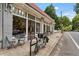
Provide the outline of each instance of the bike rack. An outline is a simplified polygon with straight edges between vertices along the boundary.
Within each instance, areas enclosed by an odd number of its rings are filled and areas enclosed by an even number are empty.
[[[32,46],[36,45],[37,47],[38,41],[37,39],[34,35],[34,38],[31,38],[31,35],[29,39],[30,39],[30,57],[32,55],[31,51],[32,53]],[[36,41],[37,42],[32,44],[32,41],[35,37]]]

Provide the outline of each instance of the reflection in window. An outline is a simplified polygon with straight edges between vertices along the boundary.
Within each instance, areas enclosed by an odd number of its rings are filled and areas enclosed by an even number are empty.
[[[31,20],[28,20],[28,30],[29,34],[34,34],[35,32],[35,22]]]
[[[36,33],[40,33],[40,23],[36,23]]]

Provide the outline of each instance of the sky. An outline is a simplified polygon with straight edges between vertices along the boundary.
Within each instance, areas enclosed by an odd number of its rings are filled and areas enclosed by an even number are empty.
[[[72,3],[53,3],[54,6],[56,10],[56,14],[59,16],[61,16],[61,12],[62,10],[62,15],[65,16],[69,17],[69,18],[72,22],[72,19],[76,14],[73,9],[74,9],[74,5],[76,4]],[[44,11],[46,7],[50,5],[50,3],[36,3],[36,4],[40,9]]]

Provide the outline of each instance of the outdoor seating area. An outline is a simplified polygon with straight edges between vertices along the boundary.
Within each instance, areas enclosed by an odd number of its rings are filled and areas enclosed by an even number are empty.
[[[47,43],[46,44],[45,47],[43,47],[43,48],[41,47],[41,48],[39,48],[39,51],[36,54],[34,53],[35,45],[33,45],[31,48],[33,49],[31,50],[31,56],[37,55],[36,56],[48,56],[51,52],[53,48],[54,48],[58,41],[60,37],[63,35],[60,33],[51,34],[51,36],[48,36],[49,39],[49,42]],[[16,48],[11,48],[7,50],[7,49],[0,49],[0,54],[1,56],[30,56],[30,41],[28,41],[24,45],[18,46]],[[36,39],[33,39],[32,44],[34,44],[36,42]],[[58,38],[59,35],[59,38]],[[40,45],[43,46],[43,45]],[[43,44],[41,43],[41,44]],[[41,42],[41,41],[40,42]]]

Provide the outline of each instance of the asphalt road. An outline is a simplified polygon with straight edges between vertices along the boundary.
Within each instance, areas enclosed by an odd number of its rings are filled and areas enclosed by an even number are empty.
[[[60,40],[55,48],[51,53],[50,56],[79,56],[79,32],[65,32],[63,35],[62,39]]]

